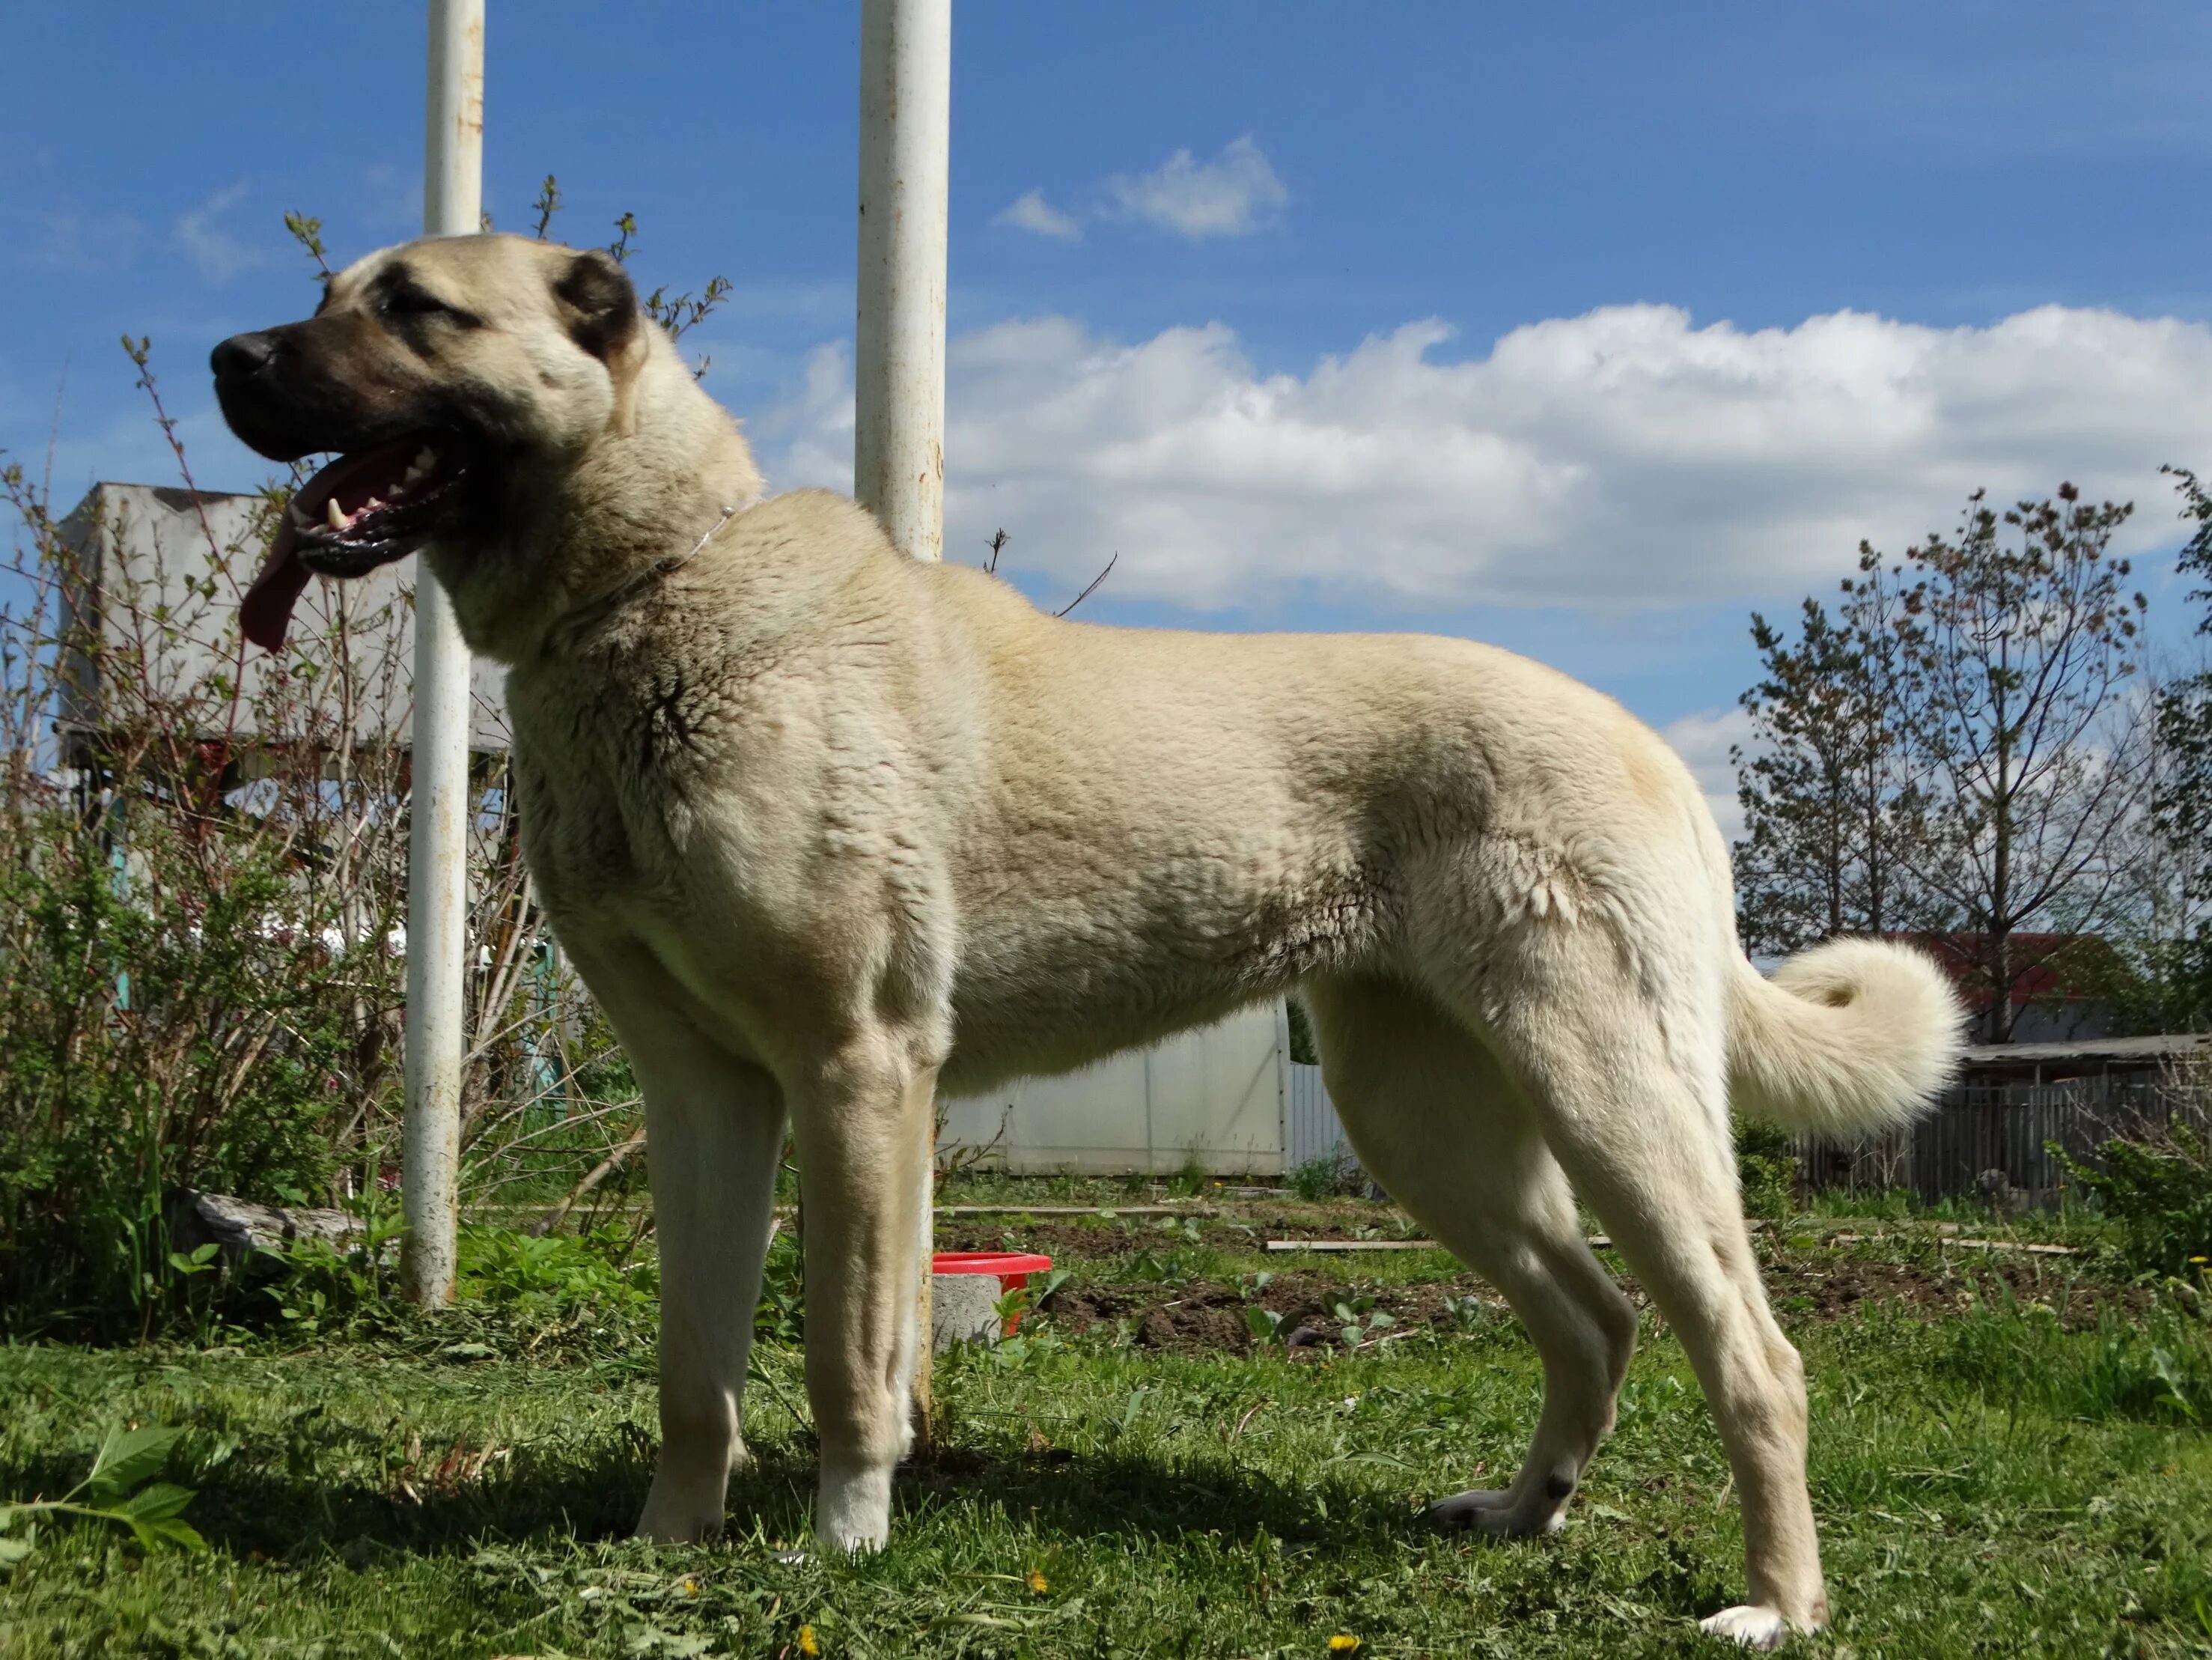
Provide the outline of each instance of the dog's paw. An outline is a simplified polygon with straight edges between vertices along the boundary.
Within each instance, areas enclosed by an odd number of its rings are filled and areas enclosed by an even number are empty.
[[[1740,1605],[1723,1610],[1700,1621],[1700,1628],[1709,1634],[1727,1639],[1752,1651],[1766,1651],[1779,1648],[1792,1629],[1787,1619],[1777,1610],[1765,1606]]]
[[[1426,1513],[1431,1523],[1443,1528],[1474,1531],[1498,1538],[1541,1535],[1557,1531],[1564,1525],[1564,1506],[1540,1499],[1535,1505],[1516,1502],[1509,1490],[1469,1490],[1436,1502]]]
[[[741,1439],[726,1447],[716,1442],[704,1446],[678,1439],[664,1441],[647,1501],[635,1531],[637,1537],[659,1543],[690,1543],[720,1535],[725,1523],[728,1473],[745,1462],[749,1456]]]
[[[671,1481],[665,1475],[657,1475],[635,1531],[636,1537],[660,1544],[693,1544],[720,1533],[724,1522],[724,1510],[720,1483],[711,1499],[693,1481]]]
[[[850,1554],[881,1549],[888,1542],[891,1476],[890,1467],[838,1470],[825,1466],[821,1472],[813,1529],[818,1539],[833,1548]]]

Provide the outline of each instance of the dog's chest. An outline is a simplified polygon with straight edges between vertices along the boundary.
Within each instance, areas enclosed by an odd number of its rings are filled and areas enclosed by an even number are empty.
[[[559,687],[510,684],[517,800],[524,849],[544,906],[557,925],[607,919],[637,920],[642,911],[682,905],[683,846],[689,809],[682,708],[678,700],[640,696],[636,688],[583,680]]]

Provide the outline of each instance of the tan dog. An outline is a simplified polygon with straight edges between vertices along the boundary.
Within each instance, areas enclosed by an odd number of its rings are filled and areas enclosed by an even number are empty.
[[[1683,1341],[1715,1413],[1743,1505],[1750,1597],[1705,1624],[1754,1646],[1827,1617],[1805,1474],[1807,1413],[1799,1358],[1771,1319],[1739,1208],[1729,1106],[1826,1130],[1895,1122],[1926,1100],[1955,1061],[1958,1016],[1942,976],[1921,957],[1874,942],[1832,944],[1762,979],[1736,944],[1727,852],[1692,779],[1660,741],[1609,699],[1507,652],[1449,638],[1137,632],[1053,620],[975,569],[911,562],[849,502],[817,490],[767,498],[747,447],[604,256],[490,235],[420,242],[369,256],[336,277],[313,319],[224,342],[213,358],[225,416],[264,454],[347,453],[303,487],[246,611],[250,633],[273,639],[308,571],[348,575],[422,545],[475,649],[507,663],[525,846],[544,909],[619,1033],[645,1091],[663,1269],[660,1462],[639,1530],[684,1541],[721,1525],[776,1158],[787,1116],[798,1140],[808,1219],[807,1379],[823,1450],[816,1531],[838,1548],[882,1546],[908,1425],[931,1096],[1073,1067],[1291,992],[1310,1006],[1329,1088],[1363,1162],[1407,1211],[1509,1297],[1541,1351],[1547,1392],[1528,1460],[1509,1487],[1443,1499],[1439,1517],[1504,1535],[1553,1529],[1613,1417],[1637,1319],[1583,1242],[1572,1195],[1595,1211]]]

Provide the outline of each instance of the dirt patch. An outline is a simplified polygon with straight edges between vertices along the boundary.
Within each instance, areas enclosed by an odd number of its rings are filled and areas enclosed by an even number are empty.
[[[1357,1237],[1349,1226],[1331,1226],[1327,1218],[1238,1215],[1226,1220],[1201,1215],[1194,1217],[1200,1231],[1194,1240],[1178,1227],[1166,1228],[1154,1217],[1077,1219],[1029,1218],[1018,1213],[1000,1216],[938,1217],[933,1226],[937,1249],[945,1250],[1017,1249],[1084,1261],[1131,1257],[1147,1251],[1158,1254],[1197,1243],[1218,1248],[1256,1250],[1261,1239],[1289,1237],[1334,1240]],[[1404,1237],[1409,1231],[1401,1225],[1383,1229],[1383,1237]],[[1371,1217],[1358,1225],[1373,1227]]]
[[[1055,1294],[1048,1310],[1062,1329],[1077,1334],[1126,1332],[1138,1347],[1165,1353],[1247,1354],[1284,1340],[1255,1338],[1248,1310],[1255,1304],[1279,1316],[1292,1353],[1325,1352],[1339,1342],[1338,1300],[1356,1293],[1393,1317],[1392,1332],[1463,1329],[1463,1315],[1447,1304],[1474,1296],[1494,1318],[1509,1312],[1493,1288],[1471,1273],[1446,1280],[1392,1286],[1362,1284],[1304,1272],[1285,1272],[1254,1295],[1208,1281],[1160,1287],[1068,1283]],[[1764,1265],[1770,1298],[1784,1322],[1844,1317],[1869,1306],[1887,1305],[1923,1318],[1941,1318],[2011,1298],[2021,1304],[2044,1304],[2057,1310],[2068,1330],[2093,1326],[2104,1308],[2138,1314],[2151,1299],[2139,1289],[2080,1283],[2030,1264],[1974,1264],[1948,1268],[1836,1257]],[[1620,1277],[1623,1290],[1640,1310],[1649,1300],[1633,1276]]]
[[[1960,1313],[1972,1305],[2001,1304],[2008,1297],[2019,1304],[2042,1304],[2051,1307],[2069,1330],[2093,1325],[2104,1308],[2134,1314],[2145,1310],[2153,1298],[2142,1289],[2081,1281],[2045,1261],[1982,1261],[1937,1267],[1840,1256],[1788,1257],[1761,1265],[1771,1302],[1785,1320],[1793,1316],[1834,1318],[1856,1312],[1863,1305],[1887,1304],[1929,1317]]]
[[[1263,1344],[1252,1332],[1249,1310],[1255,1305],[1280,1316],[1279,1336],[1264,1341],[1269,1347],[1287,1341],[1292,1353],[1322,1351],[1338,1343],[1341,1322],[1335,1313],[1335,1303],[1353,1295],[1372,1299],[1372,1309],[1390,1314],[1395,1332],[1451,1325],[1457,1318],[1446,1308],[1446,1299],[1474,1296],[1501,1309],[1493,1293],[1471,1274],[1455,1281],[1348,1290],[1345,1282],[1305,1273],[1284,1273],[1254,1295],[1215,1284],[1196,1283],[1154,1292],[1147,1288],[1067,1285],[1054,1295],[1048,1310],[1063,1329],[1076,1333],[1127,1331],[1137,1347],[1164,1352],[1250,1353]]]
[[[1170,1243],[1160,1232],[1122,1231],[1107,1219],[1093,1223],[1048,1220],[1026,1221],[1018,1217],[938,1219],[934,1229],[935,1247],[940,1250],[995,1250],[1006,1248],[1041,1253],[1052,1256],[1058,1267],[1074,1261],[1099,1261],[1133,1256],[1144,1249],[1165,1249]]]
[[[1050,1310],[1064,1329],[1079,1333],[1123,1331],[1138,1347],[1165,1352],[1249,1353],[1275,1339],[1255,1339],[1248,1322],[1252,1304],[1282,1316],[1281,1333],[1310,1332],[1293,1349],[1318,1352],[1338,1341],[1334,1303],[1351,1287],[1394,1317],[1395,1331],[1461,1328],[1463,1317],[1445,1304],[1470,1296],[1502,1310],[1496,1291],[1471,1272],[1410,1284],[1379,1284],[1362,1278],[1377,1259],[1347,1255],[1338,1266],[1279,1271],[1256,1296],[1215,1280],[1132,1283],[1134,1275],[1091,1284],[1091,1275],[1149,1253],[1168,1264],[1189,1239],[1148,1218],[1034,1218],[1004,1216],[939,1218],[936,1235],[942,1250],[992,1250],[1007,1246],[1046,1253],[1077,1276],[1056,1295]],[[1911,1260],[1893,1261],[1880,1242],[1865,1247],[1789,1244],[1769,1232],[1758,1237],[1769,1298],[1785,1323],[1838,1318],[1877,1305],[1935,1319],[2007,1300],[2051,1306],[2069,1330],[2093,1325],[2105,1309],[2138,1314],[2153,1300],[2144,1291],[2101,1282],[2079,1260],[2008,1255],[1905,1248]],[[1267,1201],[1200,1219],[1203,1243],[1235,1249],[1269,1237],[1350,1237],[1360,1233],[1400,1234],[1407,1224],[1388,1207],[1359,1201]],[[1648,1300],[1632,1276],[1620,1281],[1639,1309]],[[1601,1258],[1618,1272],[1619,1254],[1607,1249]]]

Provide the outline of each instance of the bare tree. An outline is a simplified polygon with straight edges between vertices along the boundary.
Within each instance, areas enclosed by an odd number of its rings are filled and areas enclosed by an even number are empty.
[[[2122,897],[2125,848],[2149,800],[2154,750],[2148,712],[2130,684],[2140,667],[2143,595],[2127,590],[2128,561],[2109,557],[2109,542],[2132,505],[2086,505],[2072,484],[2062,484],[2055,498],[1998,513],[1973,495],[1955,540],[1936,533],[1883,574],[1879,554],[1862,549],[1862,576],[1894,582],[1899,602],[1892,624],[1900,649],[1899,722],[1912,757],[1928,781],[1930,803],[1912,851],[1915,879],[1957,915],[1988,1005],[1980,1035],[1988,1042],[2009,1042],[2018,1016],[2017,989],[2072,938],[2100,927]],[[2034,929],[2062,943],[2027,948],[2019,937]]]
[[[1735,847],[1741,929],[1751,949],[1788,952],[1844,933],[1878,933],[1927,919],[1905,875],[1922,813],[1899,718],[1900,643],[1893,624],[1901,604],[1895,580],[1878,568],[1842,585],[1844,599],[1836,618],[1815,599],[1805,600],[1795,643],[1756,612],[1751,624],[1765,676],[1738,701],[1752,719],[1753,741],[1731,748],[1747,832]]]

